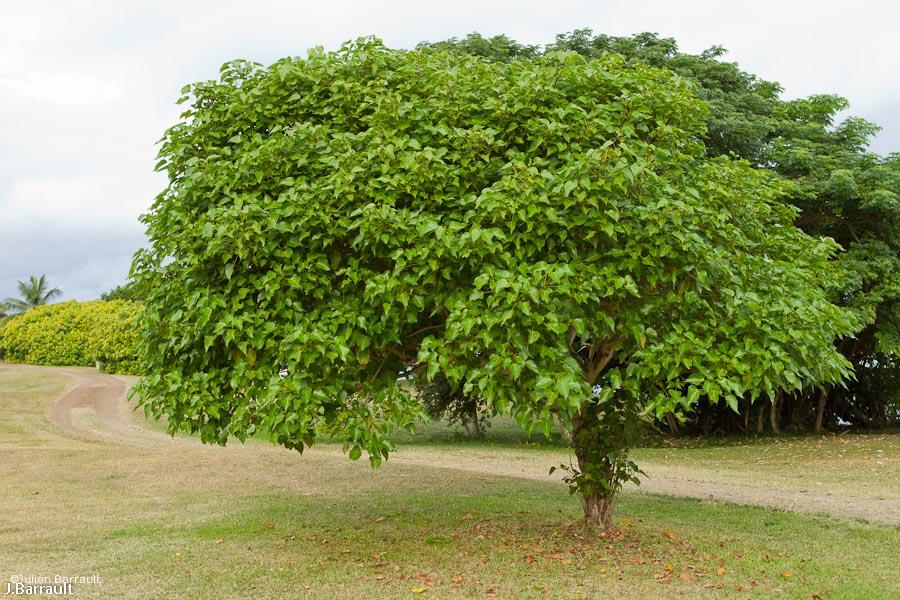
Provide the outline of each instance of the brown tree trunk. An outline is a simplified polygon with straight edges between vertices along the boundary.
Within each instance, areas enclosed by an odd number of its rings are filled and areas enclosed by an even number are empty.
[[[614,493],[606,490],[598,482],[588,487],[581,487],[581,493],[585,522],[588,527],[598,531],[604,531],[612,527],[612,515],[614,500]],[[589,441],[592,437],[589,432],[579,431],[580,425],[573,434],[573,445],[580,473],[592,473],[595,479],[605,479],[612,489],[618,489],[612,479],[613,467],[609,460],[602,452],[597,453],[596,448],[592,449]]]
[[[771,404],[770,411],[770,426],[773,433],[778,433],[779,431],[778,421],[779,411],[781,400],[782,393],[779,391],[776,395]]]
[[[666,414],[666,419],[671,435],[679,435],[679,429],[678,425],[677,420],[671,413]]]
[[[829,392],[829,386],[825,386],[820,393],[817,402],[815,417],[815,423],[814,428],[816,433],[821,433],[823,429],[824,414]]]
[[[614,500],[614,495],[595,492],[583,497],[583,505],[586,524],[593,529],[601,531],[607,530],[612,527],[612,515]]]
[[[756,432],[761,434],[764,430],[764,405],[760,404],[759,410],[757,416]]]
[[[873,426],[872,422],[868,415],[860,409],[852,404],[848,400],[843,400],[843,403],[849,412],[858,420],[865,426]]]

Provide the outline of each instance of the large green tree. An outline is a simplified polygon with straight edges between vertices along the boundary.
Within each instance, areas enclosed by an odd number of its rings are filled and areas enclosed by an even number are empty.
[[[866,150],[871,137],[879,128],[859,118],[837,119],[848,106],[847,100],[833,95],[819,95],[790,101],[782,99],[780,85],[744,71],[736,64],[723,60],[725,50],[718,46],[696,55],[680,52],[676,40],[645,33],[624,37],[610,36],[583,29],[560,35],[547,48],[521,44],[504,36],[485,38],[477,34],[424,46],[473,55],[492,61],[534,60],[545,52],[569,50],[591,59],[613,52],[622,55],[628,64],[643,64],[667,68],[695,83],[697,96],[707,102],[706,131],[701,134],[708,156],[738,156],[793,183],[781,200],[802,210],[797,224],[810,235],[831,237],[843,247],[834,258],[836,269],[829,286],[832,301],[854,310],[864,327],[854,338],[841,341],[838,348],[854,366],[856,377],[841,388],[829,386],[785,396],[773,409],[799,426],[822,428],[827,404],[831,423],[840,416],[852,422],[870,424],[890,422],[900,410],[900,388],[892,385],[872,394],[878,383],[900,379],[897,356],[900,351],[900,155],[879,156]],[[698,407],[703,429],[745,427],[750,408],[748,400],[742,402],[743,417],[728,409],[720,410],[705,399]],[[771,421],[777,429],[780,415],[773,414]]]
[[[532,430],[549,431],[557,419],[570,431],[575,458],[565,479],[582,495],[588,523],[609,527],[615,491],[635,473],[626,453],[639,415],[687,409],[701,394],[725,403],[842,380],[850,367],[830,342],[854,329],[854,315],[830,303],[823,288],[834,243],[805,235],[792,224],[796,210],[778,201],[783,186],[744,162],[707,158],[701,139],[707,110],[690,84],[664,69],[628,64],[618,55],[588,60],[572,52],[552,53],[533,60],[498,62],[437,50],[395,51],[365,40],[331,53],[315,50],[305,59],[284,59],[268,67],[237,61],[224,66],[219,79],[186,87],[183,119],[166,133],[159,156],[170,181],[144,219],[151,244],[135,258],[134,277],[146,296],[144,338],[148,375],[137,387],[146,410],[211,443],[266,430],[274,442],[300,451],[322,433],[344,439],[351,459],[366,452],[374,465],[389,455],[393,430],[412,425],[422,409],[397,378],[407,368],[423,380],[441,376]]]

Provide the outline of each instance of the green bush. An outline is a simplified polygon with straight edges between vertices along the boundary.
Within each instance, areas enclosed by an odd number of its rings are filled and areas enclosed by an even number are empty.
[[[113,301],[95,301],[81,303],[74,301],[36,307],[8,321],[0,330],[0,354],[6,361],[45,365],[94,366],[98,361],[103,371],[124,374],[140,374],[137,319],[143,309],[140,303],[117,300]]]

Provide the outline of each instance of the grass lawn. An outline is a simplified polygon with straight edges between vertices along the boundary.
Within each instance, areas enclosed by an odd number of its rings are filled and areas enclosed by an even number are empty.
[[[301,456],[255,440],[243,446],[205,447],[191,439],[162,437],[151,426],[134,438],[85,439],[58,430],[44,418],[47,407],[71,382],[63,376],[5,370],[0,366],[0,589],[11,575],[99,575],[103,582],[74,586],[78,598],[444,598],[467,597],[536,598],[658,598],[683,597],[900,598],[896,564],[900,529],[889,525],[626,492],[616,508],[617,534],[599,538],[582,530],[578,503],[561,484],[471,472],[452,467],[468,455],[505,462],[522,453],[545,453],[550,464],[566,453],[560,447],[524,441],[500,422],[485,442],[455,442],[446,428],[435,426],[409,442],[397,458],[376,472],[342,457],[338,448],[327,444]],[[711,447],[651,448],[637,451],[638,459],[654,469],[688,469],[723,482],[741,475],[760,483],[833,486],[851,491],[865,479],[865,493],[888,498],[897,497],[897,435],[817,438],[813,443],[783,439]],[[104,429],[87,413],[77,415],[86,428]],[[874,462],[875,475],[857,472]],[[816,479],[796,481],[811,468]]]

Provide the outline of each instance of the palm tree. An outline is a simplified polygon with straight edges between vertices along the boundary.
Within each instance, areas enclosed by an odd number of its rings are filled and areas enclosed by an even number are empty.
[[[44,274],[39,277],[35,276],[31,276],[27,282],[19,281],[18,286],[20,298],[6,298],[0,305],[0,311],[20,312],[24,312],[37,306],[46,304],[52,299],[61,295],[62,291],[57,288],[49,289],[49,284]]]

